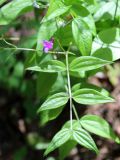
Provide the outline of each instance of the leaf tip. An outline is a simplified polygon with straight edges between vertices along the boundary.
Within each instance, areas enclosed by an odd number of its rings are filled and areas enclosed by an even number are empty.
[[[120,138],[118,137],[116,137],[115,142],[119,144],[120,144]]]
[[[37,111],[37,114],[39,114],[42,110],[41,106]]]

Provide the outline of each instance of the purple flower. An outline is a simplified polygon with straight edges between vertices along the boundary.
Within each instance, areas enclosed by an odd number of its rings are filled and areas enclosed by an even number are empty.
[[[48,53],[49,50],[53,49],[54,39],[52,38],[51,37],[50,41],[44,40],[43,43],[43,51],[46,53]]]

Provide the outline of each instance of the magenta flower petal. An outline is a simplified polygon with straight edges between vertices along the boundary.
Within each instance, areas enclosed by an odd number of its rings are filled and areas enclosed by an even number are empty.
[[[49,49],[48,48],[44,48],[44,52],[47,53],[48,53]]]
[[[48,53],[49,50],[53,49],[53,45],[54,41],[52,38],[50,41],[44,40],[43,43],[43,51],[46,53]]]

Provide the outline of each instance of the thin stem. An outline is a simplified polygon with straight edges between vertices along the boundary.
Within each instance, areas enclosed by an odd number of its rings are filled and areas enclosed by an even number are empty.
[[[72,22],[72,19],[68,21],[65,25],[66,26]]]
[[[64,53],[65,51],[60,42],[58,38],[57,41],[59,45],[59,46]]]
[[[21,39],[18,37],[12,37],[8,38],[5,38],[5,40],[10,40],[15,41],[19,41]],[[0,40],[3,40],[3,37],[0,37]]]
[[[74,103],[72,107],[76,118],[80,125],[81,126],[80,120],[78,114],[74,105]]]
[[[114,17],[114,21],[117,13],[118,5],[118,0],[117,0],[116,5]]]
[[[38,52],[36,51],[41,51],[43,50],[39,50],[27,48],[17,48],[19,47],[15,48],[17,47],[11,48],[13,47],[9,48],[11,47],[0,47],[2,49],[7,49],[10,50],[8,49],[16,50],[27,51]],[[50,51],[47,53],[54,54],[61,54],[65,55],[67,53],[65,52],[58,52],[54,51]]]
[[[72,99],[71,86],[70,80],[69,67],[68,56],[68,52],[66,52],[66,63],[67,75],[68,89],[70,101],[70,117],[71,129],[72,131]]]
[[[0,47],[0,48],[5,49],[20,50],[23,51],[36,51],[38,50],[27,48],[17,48],[19,47],[15,48],[17,47],[11,48],[13,47],[9,48],[11,47]]]
[[[3,40],[6,44],[15,48],[16,48],[18,47],[13,44],[8,42],[3,38]]]
[[[75,107],[73,103],[73,106],[72,107],[76,118],[79,122],[79,118]]]

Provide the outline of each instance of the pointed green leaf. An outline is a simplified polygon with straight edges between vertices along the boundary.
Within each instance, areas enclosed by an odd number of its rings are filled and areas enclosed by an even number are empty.
[[[73,98],[77,103],[89,105],[104,103],[113,102],[115,101],[110,97],[97,91],[93,89],[86,88],[84,89],[80,89],[74,92],[73,94]]]
[[[83,129],[79,127],[79,128],[73,131],[73,139],[79,144],[89,149],[95,151],[98,155],[98,150],[96,145],[94,141],[88,132]]]
[[[85,7],[80,4],[82,3],[76,3],[74,4],[73,4],[70,10],[70,11],[72,14],[73,15],[76,17],[82,17],[84,20],[84,17],[88,16],[90,14],[88,10],[87,11],[87,7],[86,9]]]
[[[49,154],[51,152],[65,143],[70,139],[71,135],[71,130],[67,129],[63,129],[57,133],[53,138],[46,151],[45,150],[45,155]]]
[[[86,8],[79,3],[77,3],[73,5],[72,6],[70,10],[70,11],[72,14],[73,15],[77,18],[77,17],[81,17],[84,22],[86,22],[87,26],[88,24],[89,30],[93,33],[91,34],[96,35],[96,29],[94,20],[92,16],[88,10],[86,9],[88,8]]]
[[[105,66],[107,64],[113,63],[109,61],[108,61],[98,58],[90,56],[83,56],[81,57],[76,58],[71,62],[70,66],[70,70],[73,71],[87,71],[92,70]]]
[[[68,155],[73,148],[76,148],[74,147],[78,144],[76,143],[78,142],[70,140],[68,141],[59,148],[59,153],[60,155],[59,156],[60,160],[63,160],[67,157],[65,156],[69,156]]]
[[[119,143],[120,143],[120,140],[118,141],[119,138],[117,137],[111,127],[108,123],[107,121],[106,121],[102,118],[96,115],[85,115],[87,116],[83,116],[80,120],[80,122],[83,128],[90,132],[105,138],[111,139]]]
[[[21,12],[25,9],[31,7],[32,9],[32,4],[33,4],[31,0],[14,0],[4,6],[0,9],[0,25],[6,25],[13,21],[20,13],[21,15]]]
[[[92,56],[100,58],[104,60],[115,61],[119,59],[120,59],[120,58],[119,49],[120,51],[119,44],[120,39],[119,37],[117,41],[116,39],[113,43],[109,44],[111,45],[103,43],[100,39],[96,38],[95,39],[93,42],[92,50],[91,54]]]
[[[54,73],[43,72],[39,72],[39,74],[37,76],[37,97],[41,99],[42,99],[50,94],[51,95],[55,94],[55,93],[63,91],[62,92],[66,91],[65,90],[65,81],[63,75],[62,77],[62,72]],[[49,83],[46,83],[46,82],[49,78]]]
[[[89,89],[93,89],[97,91],[103,95],[105,96],[109,96],[110,95],[108,91],[103,88],[97,86],[92,84],[81,82],[83,83],[78,83],[73,86],[72,87],[72,93],[76,92],[78,90],[83,89],[87,89],[85,88]]]
[[[62,46],[69,46],[70,42],[75,43],[73,41],[72,32],[71,23],[67,25],[65,25],[65,26],[60,28],[56,33],[57,37],[59,40]]]
[[[63,105],[62,107],[50,110],[44,110],[42,113],[41,111],[40,118],[41,125],[44,125],[49,121],[53,120],[59,116],[62,111],[64,107]]]
[[[95,22],[91,14],[90,14],[86,17],[84,17],[84,21],[87,23],[90,30],[95,37],[96,33],[96,29]]]
[[[92,34],[87,23],[81,18],[75,18],[72,22],[72,31],[75,42],[79,49],[82,55],[85,56],[90,55],[92,43]]]
[[[44,17],[42,22],[45,22],[57,17],[65,13],[69,10],[71,6],[66,6],[59,0],[55,1],[57,0],[52,0],[50,4],[49,8],[45,17]]]
[[[68,93],[60,92],[62,93],[58,93],[51,96],[44,102],[38,111],[39,112],[45,110],[49,110],[58,108],[66,104],[69,98],[67,94]]]
[[[47,72],[51,73],[58,72],[66,71],[66,67],[64,63],[60,61],[56,60],[50,60],[52,61],[48,61],[39,65],[40,66],[35,66],[27,68],[27,70],[35,71],[42,72]]]
[[[101,31],[98,35],[102,42],[107,43],[105,44],[110,44],[116,40],[117,32],[117,28],[113,27],[115,28],[111,28],[107,29]],[[108,36],[109,35],[111,36]]]
[[[104,20],[109,20],[110,18],[112,21],[115,15],[115,9],[116,11],[116,17],[119,17],[120,15],[120,7],[117,7],[117,11],[116,8],[116,1],[109,1],[106,3],[102,3],[98,9],[97,10],[95,14],[94,13],[94,17],[95,21],[103,20],[106,21]],[[120,4],[119,1],[118,3]]]

